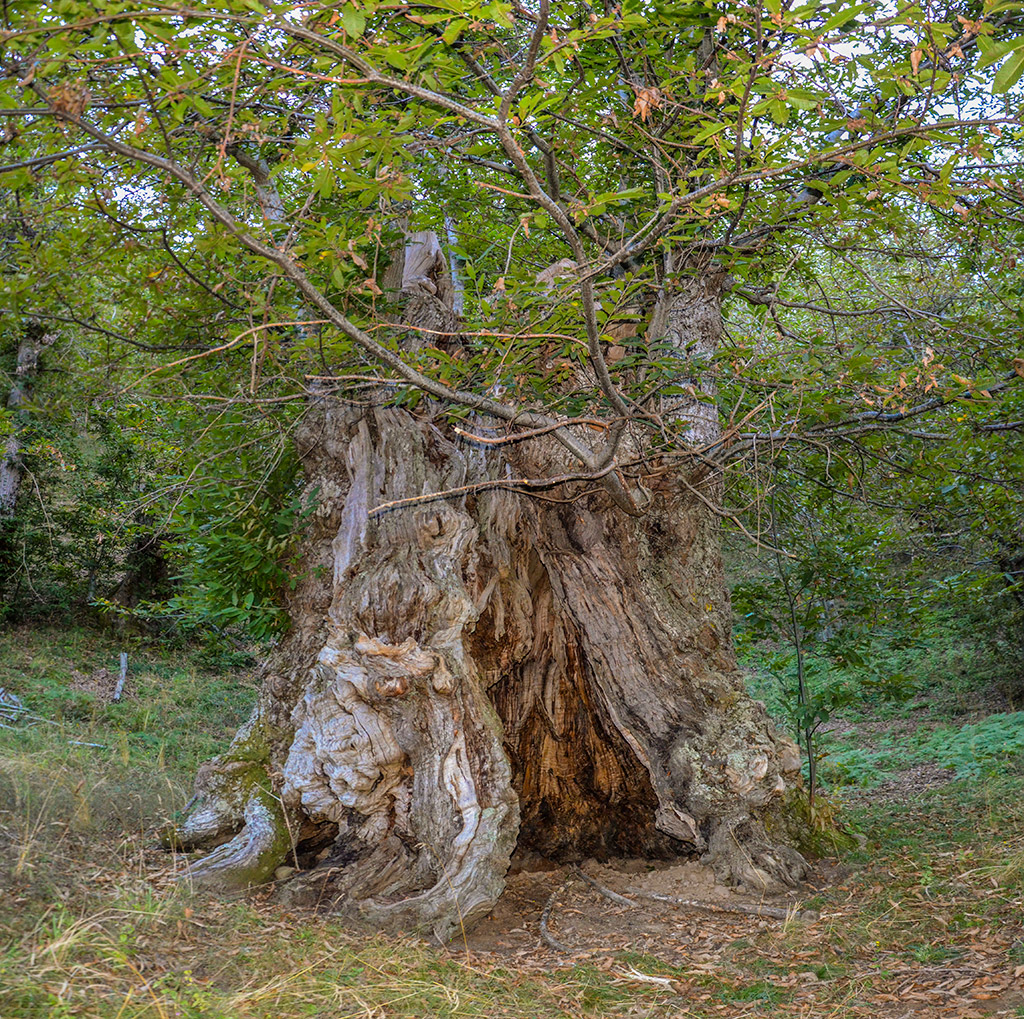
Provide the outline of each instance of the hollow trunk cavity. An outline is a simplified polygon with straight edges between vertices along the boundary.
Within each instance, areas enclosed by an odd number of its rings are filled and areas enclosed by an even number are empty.
[[[710,500],[718,483],[695,458],[692,472],[651,471],[649,512],[639,519],[617,512],[603,489],[562,487],[539,498],[482,484],[513,476],[559,473],[564,453],[551,439],[498,450],[458,437],[439,413],[325,400],[308,417],[299,441],[309,487],[319,489],[319,511],[305,539],[303,571],[289,605],[294,625],[266,669],[255,714],[226,753],[199,774],[196,803],[174,837],[185,848],[221,846],[192,866],[193,879],[219,885],[266,881],[284,861],[302,867],[285,885],[290,900],[345,910],[376,926],[432,931],[442,939],[491,910],[516,845],[564,860],[625,854],[657,857],[702,852],[728,880],[766,889],[801,877],[803,860],[787,846],[784,795],[799,782],[799,755],[744,690],[730,642],[730,612]],[[666,329],[685,349],[688,329],[706,345],[718,342],[720,278],[680,290],[667,308]],[[717,425],[700,400],[670,409],[692,417],[694,444],[713,442]],[[469,487],[459,494],[410,504],[412,498]]]

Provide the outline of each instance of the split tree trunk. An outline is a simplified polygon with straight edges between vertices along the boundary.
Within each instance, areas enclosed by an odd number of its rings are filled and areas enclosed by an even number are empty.
[[[309,485],[319,487],[320,511],[306,541],[304,571],[290,604],[294,625],[267,668],[255,713],[226,754],[200,769],[193,809],[175,835],[181,847],[219,847],[192,867],[196,882],[238,887],[268,879],[286,858],[305,868],[287,884],[291,900],[349,910],[378,926],[432,930],[442,939],[490,910],[501,891],[510,856],[517,844],[560,859],[627,854],[661,857],[702,852],[726,879],[764,889],[800,878],[804,860],[791,848],[783,810],[786,791],[800,782],[798,749],[774,731],[761,705],[749,699],[736,668],[715,516],[703,499],[716,500],[718,482],[696,461],[691,477],[652,470],[650,512],[637,519],[618,513],[603,490],[557,489],[540,498],[494,488],[370,513],[387,503],[498,479],[559,473],[567,466],[553,441],[497,449],[457,438],[439,414],[325,400],[308,419],[299,443]],[[720,332],[721,279],[708,273],[666,298],[665,332],[683,348],[713,348]],[[713,440],[718,418],[692,403],[664,410],[687,415],[697,446]]]

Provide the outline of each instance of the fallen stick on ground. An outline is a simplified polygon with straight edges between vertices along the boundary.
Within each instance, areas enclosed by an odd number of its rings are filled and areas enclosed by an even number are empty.
[[[567,886],[575,875],[574,871],[570,871],[560,885],[554,889],[547,901],[541,914],[540,923],[540,929],[542,937],[549,946],[564,954],[572,954],[572,950],[553,936],[548,929],[548,921],[557,897]]]
[[[713,903],[702,900],[694,900],[653,893],[631,890],[631,894],[639,898],[713,912],[725,912],[752,915],[783,920],[795,919],[808,920],[818,920],[820,915],[812,911],[802,911],[795,908],[788,909],[763,905]],[[619,904],[636,907],[638,903],[632,899],[606,887],[576,866],[572,872],[608,899]]]

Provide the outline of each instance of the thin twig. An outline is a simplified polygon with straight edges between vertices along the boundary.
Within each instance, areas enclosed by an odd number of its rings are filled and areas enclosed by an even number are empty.
[[[496,438],[490,438],[471,433],[459,427],[454,428],[455,432],[468,440],[491,446],[496,446],[510,444],[549,433],[554,430],[569,425],[585,425],[602,430],[607,430],[609,423],[593,418],[575,418],[562,421],[528,431],[517,433]]]
[[[784,555],[790,558],[796,558],[793,554],[780,550],[776,547],[768,544],[762,539],[749,531],[737,514],[733,513],[714,503],[705,496],[680,475],[678,479],[685,488],[700,501],[713,513],[721,518],[730,520],[757,548],[764,548],[774,553]]]
[[[140,376],[131,386],[136,386],[147,378],[159,372],[183,365],[236,347],[250,336],[263,330],[289,326],[289,327],[307,325],[330,324],[325,320],[319,320],[278,321],[258,325],[244,331],[234,338],[226,343],[155,368]]]
[[[369,511],[368,516],[372,517],[388,510],[444,499],[482,490],[497,489],[516,491],[528,490],[534,488],[546,488],[577,481],[588,481],[601,478],[611,473],[616,468],[612,465],[594,473],[576,473],[538,479],[497,479],[390,501],[377,505]]]

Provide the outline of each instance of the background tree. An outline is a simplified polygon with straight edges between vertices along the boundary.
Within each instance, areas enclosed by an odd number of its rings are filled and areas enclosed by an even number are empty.
[[[1020,77],[1014,13],[989,6],[956,18],[868,4],[610,7],[485,4],[282,8],[234,3],[156,8],[67,1],[10,7],[3,106],[42,153],[86,145],[105,160],[102,189],[79,171],[78,207],[133,234],[163,228],[169,259],[213,301],[229,291],[240,318],[191,358],[205,365],[247,350],[242,388],[254,402],[302,397],[306,411],[293,431],[308,493],[319,505],[303,532],[300,567],[287,602],[293,625],[267,667],[256,713],[225,755],[203,768],[179,844],[218,847],[193,869],[197,880],[240,885],[267,878],[286,855],[319,867],[292,883],[293,896],[351,904],[376,922],[431,926],[441,934],[491,908],[515,842],[561,856],[702,851],[726,878],[764,887],[803,873],[783,804],[797,781],[798,755],[744,691],[730,643],[730,614],[716,538],[725,466],[781,449],[903,423],[982,391],[925,352],[898,364],[863,346],[822,357],[827,341],[786,328],[779,307],[830,308],[837,289],[858,306],[889,289],[872,271],[872,256],[929,263],[950,221],[973,222],[983,243],[989,217],[1012,201],[1015,108],[991,95],[980,65],[995,67],[1000,94]],[[728,294],[767,309],[775,332],[755,350],[724,333],[721,307]],[[989,396],[1016,387],[1004,353],[988,356]],[[720,415],[715,402],[725,383],[741,396]],[[798,373],[765,378],[765,364],[792,365]],[[802,301],[779,292],[806,279]],[[897,302],[910,320],[922,309]]]

